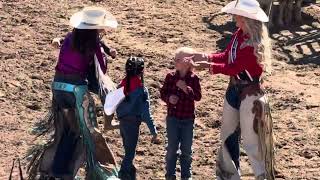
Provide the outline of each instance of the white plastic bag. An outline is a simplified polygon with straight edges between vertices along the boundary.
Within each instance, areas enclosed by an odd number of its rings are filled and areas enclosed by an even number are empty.
[[[105,103],[104,106],[104,110],[106,115],[112,115],[116,110],[116,109],[120,103],[124,100],[125,96],[124,91],[124,87],[120,87],[122,88],[117,89],[113,91],[112,91],[106,95]]]
[[[116,84],[112,81],[110,77],[102,72],[102,71],[96,55],[94,56],[96,71],[96,76],[98,80],[100,87],[100,91],[104,91],[104,94],[107,94],[112,91],[116,89]]]

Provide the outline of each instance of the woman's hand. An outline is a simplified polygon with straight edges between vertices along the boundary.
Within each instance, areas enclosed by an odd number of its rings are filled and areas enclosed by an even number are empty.
[[[151,143],[156,144],[160,144],[161,142],[161,141],[158,137],[157,135],[153,135],[152,140],[151,138]]]
[[[62,38],[55,38],[53,39],[51,44],[56,48],[59,48],[61,45]]]
[[[213,65],[213,63],[206,61],[199,61],[195,63],[198,65],[194,67],[197,68],[195,69],[201,70],[210,68],[211,65]]]
[[[208,55],[204,53],[196,53],[190,56],[186,57],[183,58],[183,62],[191,64],[192,66],[196,68],[198,66],[200,65],[196,63],[199,62],[204,62],[204,61],[208,62],[209,58],[208,60]]]
[[[194,55],[193,53],[193,58],[192,58],[194,62],[204,61],[208,61],[208,55],[205,53],[195,53]]]

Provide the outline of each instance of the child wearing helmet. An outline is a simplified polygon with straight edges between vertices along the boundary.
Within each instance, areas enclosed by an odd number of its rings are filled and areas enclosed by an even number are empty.
[[[147,89],[143,83],[143,78],[144,62],[143,58],[139,57],[130,57],[127,61],[125,66],[126,76],[121,82],[119,87],[124,87],[124,93],[126,97],[119,105],[116,111],[118,118],[120,122],[120,132],[122,137],[125,154],[123,158],[119,175],[120,179],[129,179],[127,180],[135,179],[136,175],[136,170],[133,164],[137,144],[139,135],[139,129],[141,122],[145,122],[147,125],[152,135],[152,143],[159,143],[159,139],[157,137],[157,131],[152,117],[150,111],[150,105],[149,94]]]

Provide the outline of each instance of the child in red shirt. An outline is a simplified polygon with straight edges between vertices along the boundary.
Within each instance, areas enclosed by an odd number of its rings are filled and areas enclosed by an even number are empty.
[[[161,98],[167,105],[167,116],[166,120],[167,136],[168,140],[166,158],[166,179],[176,179],[176,170],[177,152],[180,146],[181,154],[180,158],[181,170],[181,179],[187,179],[191,178],[192,147],[194,122],[195,118],[195,101],[199,101],[201,98],[201,91],[199,79],[197,75],[193,73],[193,67],[191,63],[183,61],[184,58],[190,56],[194,51],[190,48],[183,47],[177,50],[175,56],[175,71],[167,74],[164,84],[160,91]]]
[[[161,143],[157,136],[157,132],[151,112],[150,107],[150,99],[148,91],[143,82],[144,60],[140,57],[130,57],[127,61],[125,66],[126,72],[126,77],[121,81],[120,86],[124,88],[125,100],[120,103],[116,110],[118,118],[120,122],[120,132],[123,142],[125,153],[121,164],[121,168],[119,172],[119,178],[125,180],[136,179],[136,169],[133,163],[134,159],[139,136],[139,131],[141,123],[144,122],[146,123],[153,137],[151,141],[156,144]]]

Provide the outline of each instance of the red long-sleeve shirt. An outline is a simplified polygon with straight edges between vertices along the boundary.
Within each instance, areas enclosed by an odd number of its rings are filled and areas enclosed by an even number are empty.
[[[244,34],[242,30],[238,29],[233,35],[231,41],[223,52],[217,53],[209,54],[208,60],[215,63],[210,67],[210,72],[213,74],[219,74],[219,73],[231,76],[239,77],[240,72],[245,74],[249,73],[249,78],[260,77],[263,71],[262,65],[257,62],[257,58],[254,54],[254,47],[248,43],[248,36]]]
[[[162,100],[167,103],[168,116],[172,116],[180,119],[184,119],[195,118],[195,101],[200,101],[201,97],[201,92],[200,81],[196,74],[192,72],[188,72],[185,77],[181,78],[177,70],[176,72],[172,72],[168,74],[166,76],[164,84],[160,91],[161,97]],[[186,93],[181,89],[176,86],[176,83],[180,80],[182,80],[186,82],[187,86],[187,92],[189,93]],[[174,105],[169,102],[169,98],[171,95],[175,95],[179,97],[178,103]]]

